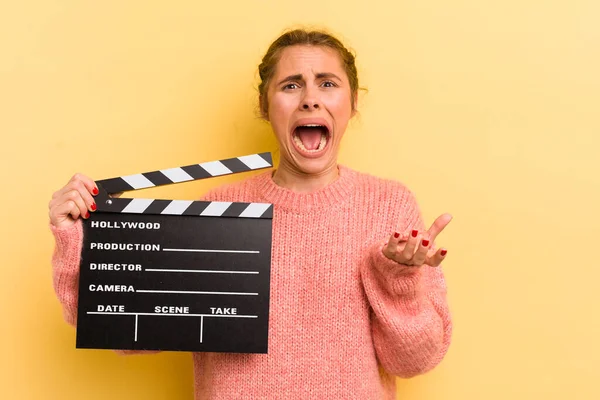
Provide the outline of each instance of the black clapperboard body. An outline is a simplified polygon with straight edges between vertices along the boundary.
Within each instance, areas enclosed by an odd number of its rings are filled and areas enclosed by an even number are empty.
[[[84,235],[80,269],[76,347],[98,349],[185,351],[209,352],[267,353],[273,205],[265,203],[244,203],[118,198],[111,198],[110,194],[272,167],[271,153],[262,153],[199,164],[96,181],[100,193],[96,196],[97,210],[83,223]]]

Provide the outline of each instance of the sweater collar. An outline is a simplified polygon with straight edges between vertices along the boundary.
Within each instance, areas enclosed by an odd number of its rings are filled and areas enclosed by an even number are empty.
[[[321,189],[308,193],[299,193],[277,185],[273,180],[272,176],[275,171],[271,170],[258,176],[257,188],[261,196],[266,202],[274,204],[278,208],[298,213],[313,212],[322,209],[328,209],[347,200],[354,191],[355,179],[355,172],[348,167],[338,164],[339,175],[336,180]]]

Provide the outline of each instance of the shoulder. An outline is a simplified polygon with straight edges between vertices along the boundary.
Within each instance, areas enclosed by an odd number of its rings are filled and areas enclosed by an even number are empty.
[[[355,181],[355,200],[359,207],[368,210],[372,219],[387,221],[393,229],[404,231],[409,227],[418,226],[421,230],[423,225],[418,222],[421,220],[421,211],[415,195],[411,189],[403,182],[397,179],[379,177],[372,174],[349,169],[348,173],[352,174]]]
[[[395,205],[415,202],[415,196],[411,189],[403,182],[396,179],[380,177],[366,172],[356,170],[346,166],[340,166],[347,174],[351,175],[355,183],[355,188],[358,193],[361,193],[374,200],[385,201]]]

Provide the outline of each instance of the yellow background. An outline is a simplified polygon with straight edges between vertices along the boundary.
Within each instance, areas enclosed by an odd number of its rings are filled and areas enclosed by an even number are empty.
[[[428,223],[444,211],[456,217],[438,241],[450,249],[445,267],[455,325],[453,344],[444,362],[430,374],[399,383],[398,399],[600,399],[600,314],[598,253],[600,188],[599,166],[600,126],[600,4],[595,0],[517,0],[297,1],[43,1],[4,1],[0,7],[0,129],[2,254],[0,342],[1,347],[0,399],[192,399],[193,376],[189,353],[122,358],[108,351],[75,350],[75,330],[64,323],[52,289],[50,261],[53,241],[47,227],[47,205],[52,193],[78,171],[99,179],[276,149],[267,124],[256,118],[256,68],[267,46],[284,28],[301,23],[327,27],[357,51],[361,84],[369,90],[360,96],[360,114],[348,130],[339,160],[356,169],[401,180],[415,191]],[[134,196],[193,199],[208,188],[242,175],[130,194]]]

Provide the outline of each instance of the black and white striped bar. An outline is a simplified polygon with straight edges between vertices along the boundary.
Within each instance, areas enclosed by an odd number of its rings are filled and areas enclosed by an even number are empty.
[[[147,199],[113,198],[106,201],[98,203],[98,211],[128,214],[180,215],[201,216],[246,218],[273,219],[273,205],[269,203],[220,202],[216,201],[161,200],[159,199]]]
[[[273,165],[271,153],[267,152],[214,161],[206,162],[198,164],[161,170],[96,181],[110,194],[148,188],[189,181],[209,178],[219,176],[261,169],[272,167]]]

